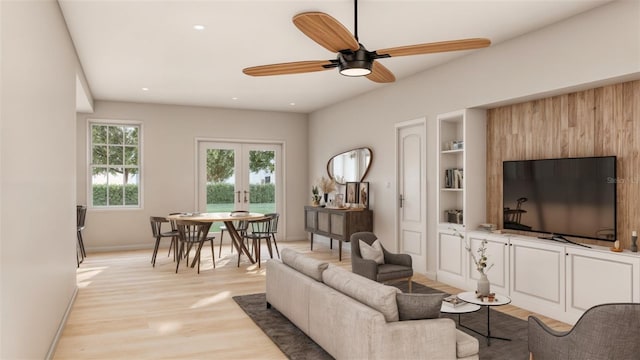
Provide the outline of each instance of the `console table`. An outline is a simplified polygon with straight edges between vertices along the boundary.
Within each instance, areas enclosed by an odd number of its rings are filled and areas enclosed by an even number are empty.
[[[330,248],[332,248],[332,243],[333,239],[339,240],[339,259],[341,262],[342,254],[342,242],[348,242],[353,233],[366,231],[373,232],[373,226],[372,211],[368,209],[338,209],[322,207],[305,206],[305,231],[310,232],[310,247],[313,252],[313,240],[314,234],[322,235],[330,238]]]

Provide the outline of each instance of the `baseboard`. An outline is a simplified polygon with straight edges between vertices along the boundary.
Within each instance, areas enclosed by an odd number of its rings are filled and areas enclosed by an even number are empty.
[[[436,272],[434,271],[429,271],[423,274],[424,275],[431,280],[437,281],[436,280]]]
[[[70,301],[66,309],[60,324],[53,339],[45,358],[47,360],[53,359],[59,340],[66,325],[67,321],[72,309],[76,299],[79,290],[77,286],[76,286],[73,293]]]
[[[86,248],[89,253],[94,252],[110,252],[117,251],[140,250],[152,250],[154,245],[153,243],[149,244],[122,245],[109,246],[89,247]],[[162,249],[166,247],[161,246]]]

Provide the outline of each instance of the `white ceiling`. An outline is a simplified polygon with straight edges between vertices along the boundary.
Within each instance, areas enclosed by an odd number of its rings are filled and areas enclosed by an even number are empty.
[[[307,11],[320,11],[329,14],[353,31],[354,13],[352,0],[236,1],[208,0],[190,1],[128,0],[58,0],[84,70],[94,100],[105,100],[283,111],[307,113],[357,95],[389,85],[373,83],[365,78],[349,78],[341,76],[335,69],[316,73],[262,77],[248,77],[241,72],[244,67],[292,61],[332,59],[336,57],[300,32],[291,22],[293,15]],[[473,37],[489,37],[494,45],[601,5],[610,0],[561,0],[441,1],[423,0],[403,1],[359,0],[358,5],[358,39],[370,50],[406,45]],[[397,81],[472,52],[471,51],[392,58],[379,60],[396,75]],[[198,31],[192,27],[197,24],[204,25],[206,30]]]

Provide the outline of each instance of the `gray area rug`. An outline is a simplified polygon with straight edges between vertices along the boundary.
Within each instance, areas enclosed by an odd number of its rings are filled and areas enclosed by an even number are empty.
[[[232,297],[236,302],[279,348],[289,359],[307,359],[311,360],[322,359],[331,359],[333,358],[274,308],[266,309],[266,298],[264,293]],[[527,322],[499,312],[492,309],[491,314],[491,328],[493,336],[503,337],[513,339],[509,341],[491,339],[491,345],[487,346],[486,338],[467,329],[457,327],[480,341],[480,360],[509,360],[528,359],[527,328]],[[480,311],[461,315],[461,320],[464,325],[486,335],[487,308],[483,306]],[[441,293],[441,291],[413,282],[412,287],[414,293]],[[404,292],[408,291],[407,284],[403,283],[393,284]],[[443,314],[441,316],[452,318],[457,323],[458,319],[457,315]]]

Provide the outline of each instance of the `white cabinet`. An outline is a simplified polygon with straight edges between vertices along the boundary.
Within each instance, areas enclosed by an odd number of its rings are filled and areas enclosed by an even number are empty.
[[[565,296],[565,245],[558,243],[547,242],[531,238],[510,238],[510,295],[514,304],[536,312],[551,316],[560,314],[564,312]]]
[[[492,292],[510,296],[513,305],[571,324],[576,322],[585,311],[594,305],[613,302],[640,302],[640,253],[632,253],[627,250],[622,253],[612,253],[608,248],[596,246],[584,248],[573,245],[517,235],[487,233],[480,231],[466,231],[454,225],[441,225],[438,232],[437,278],[441,282],[470,291],[475,291],[479,276],[474,263],[465,246],[468,242],[475,255],[483,240],[487,241],[488,264],[494,264],[488,274]],[[463,239],[457,234],[465,234]]]
[[[491,269],[486,273],[491,285],[491,291],[501,294],[509,294],[509,241],[508,237],[482,232],[469,232],[467,236],[471,251],[477,257],[478,251],[483,241],[487,240],[486,249],[486,253],[489,266],[493,265]],[[467,282],[469,290],[477,288],[477,281],[480,277],[473,260],[469,253],[468,259]]]
[[[441,229],[438,233],[437,246],[437,280],[464,289],[466,285],[465,267],[467,256],[465,248],[465,240],[457,235],[455,231],[449,229],[445,230]]]
[[[437,143],[439,147],[438,166],[438,186],[437,209],[438,223],[457,223],[448,217],[447,211],[462,211],[462,226],[473,230],[486,220],[486,196],[486,111],[481,109],[465,109],[444,114],[438,115],[438,139]]]
[[[567,247],[566,252],[566,271],[567,277],[566,290],[566,311],[572,323],[576,321],[585,310],[597,304],[616,302],[640,302],[640,257],[621,254],[616,254],[605,251]]]

